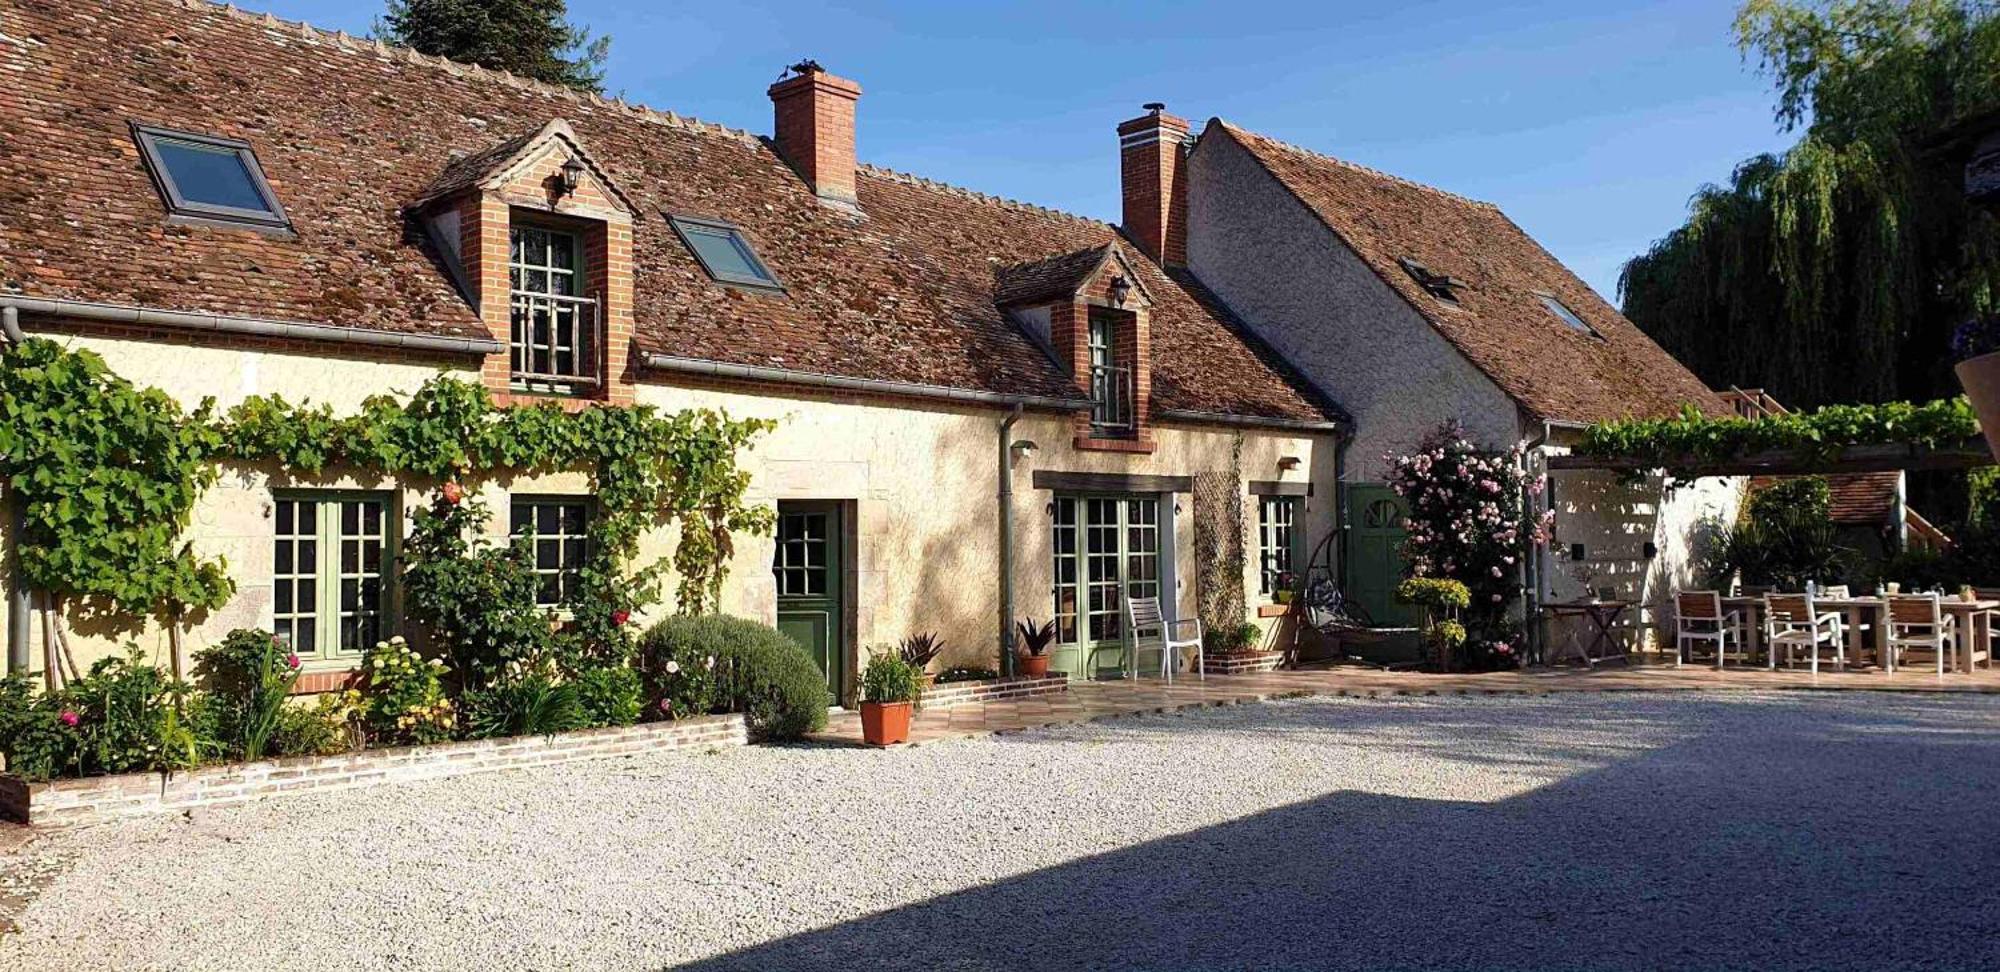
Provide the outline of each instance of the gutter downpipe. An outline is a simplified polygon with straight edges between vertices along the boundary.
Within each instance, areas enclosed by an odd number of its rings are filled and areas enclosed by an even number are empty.
[[[1540,600],[1548,548],[1542,544],[1531,544],[1529,555],[1523,564],[1525,574],[1522,598],[1524,628],[1527,632],[1532,656],[1539,661],[1545,660],[1545,631],[1533,620]],[[1539,521],[1541,511],[1537,506],[1551,500],[1552,484],[1546,482],[1548,472],[1544,456],[1542,467],[1535,475],[1545,480],[1539,503],[1533,494],[1525,498],[1526,512],[1532,521]],[[1529,442],[1523,453],[1525,457],[1537,453],[1553,436],[1553,423],[1545,418],[1538,436]]]
[[[1017,402],[999,425],[998,446],[999,501],[1001,605],[999,622],[1000,632],[1000,659],[999,670],[1003,676],[1013,676],[1015,667],[1012,620],[1015,612],[1013,524],[1013,489],[1011,475],[1011,430],[1026,410],[1023,404]]]
[[[1335,566],[1334,577],[1337,588],[1344,592],[1349,590],[1349,517],[1348,513],[1349,493],[1346,469],[1347,453],[1352,443],[1352,435],[1343,433],[1337,440],[1334,453],[1335,466],[1334,505]]]
[[[18,559],[19,542],[25,527],[25,512],[16,501],[12,506],[6,556],[9,580],[7,639],[7,673],[12,674],[28,671],[30,662],[31,604],[30,594],[24,582]],[[0,307],[0,332],[7,346],[14,347],[25,339],[19,323],[19,310],[13,306]]]

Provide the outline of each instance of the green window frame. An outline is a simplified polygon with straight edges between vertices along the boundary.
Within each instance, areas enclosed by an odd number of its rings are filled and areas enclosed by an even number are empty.
[[[1303,504],[1298,496],[1265,496],[1259,498],[1258,519],[1259,595],[1271,597],[1280,589],[1279,577],[1288,573],[1296,577],[1297,564],[1303,559],[1300,546],[1301,534],[1298,528],[1299,514]]]
[[[534,570],[540,581],[536,597],[538,606],[558,608],[567,602],[580,583],[581,570],[589,558],[591,545],[590,530],[596,514],[594,498],[586,495],[521,495],[510,497],[510,537],[531,537]]]
[[[286,491],[274,494],[274,536],[272,560],[274,634],[304,659],[355,659],[394,629],[394,586],[398,536],[395,497],[391,491]]]

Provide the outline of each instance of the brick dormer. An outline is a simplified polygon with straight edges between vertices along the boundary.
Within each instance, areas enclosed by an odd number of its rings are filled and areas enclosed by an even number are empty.
[[[1153,299],[1123,248],[1114,243],[1001,269],[996,280],[996,302],[1032,334],[1042,340],[1093,404],[1074,418],[1074,446],[1086,450],[1149,453],[1154,449],[1150,318]]]
[[[486,358],[481,379],[502,403],[550,398],[578,407],[589,402],[630,403],[634,396],[627,358],[633,333],[633,223],[638,209],[589,153],[567,123],[557,118],[539,130],[452,162],[413,208],[464,295],[505,351]]]

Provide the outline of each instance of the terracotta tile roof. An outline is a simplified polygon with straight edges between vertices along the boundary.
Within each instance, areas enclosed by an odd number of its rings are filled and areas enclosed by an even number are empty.
[[[1830,519],[1836,524],[1851,525],[1881,526],[1892,523],[1896,491],[1901,473],[1894,471],[1828,475],[1822,477],[1828,484],[1830,500]],[[1754,477],[1749,484],[1749,492],[1754,493],[1770,487],[1781,480],[1777,477]]]
[[[1527,235],[1496,207],[1341,161],[1232,126],[1217,119],[1202,137],[1228,137],[1241,145],[1466,356],[1520,404],[1542,419],[1582,422],[1674,414],[1685,402],[1719,415],[1728,411],[1707,387]],[[1428,293],[1400,264],[1406,258],[1462,282],[1455,307]],[[1544,292],[1557,298],[1603,337],[1584,335],[1561,322],[1539,298]]]
[[[838,375],[1022,394],[1074,397],[1071,379],[994,306],[995,268],[1115,242],[1111,226],[865,167],[857,179],[863,219],[825,207],[769,147],[753,135],[192,0],[12,0],[0,34],[0,71],[11,80],[0,94],[0,287],[38,296],[259,316],[403,332],[485,335],[405,209],[444,181],[467,178],[559,118],[635,205],[635,343],[639,350]],[[1185,289],[1133,250],[1131,255],[1154,299],[1155,399],[1157,407],[1317,420],[1329,414]],[[297,238],[168,224],[126,128],[129,120],[249,140],[297,230]],[[738,225],[787,289],[776,295],[715,286],[659,216],[668,213],[719,218]]]
[[[1002,307],[1052,299],[1074,293],[1107,257],[1111,247],[1107,244],[1088,248],[1035,261],[1001,267],[995,272],[994,302]]]

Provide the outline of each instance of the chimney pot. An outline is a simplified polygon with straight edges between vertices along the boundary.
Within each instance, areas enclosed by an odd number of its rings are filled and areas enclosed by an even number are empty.
[[[774,142],[777,150],[822,200],[849,207],[856,205],[855,105],[862,92],[856,82],[827,73],[817,62],[808,59],[788,68],[789,75],[767,89],[774,106]]]

